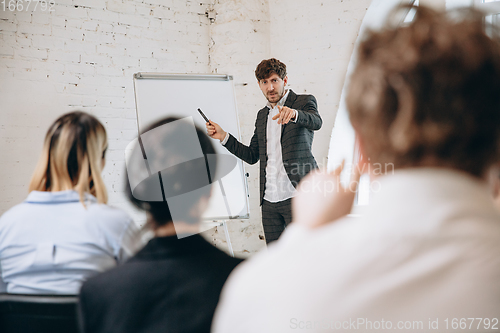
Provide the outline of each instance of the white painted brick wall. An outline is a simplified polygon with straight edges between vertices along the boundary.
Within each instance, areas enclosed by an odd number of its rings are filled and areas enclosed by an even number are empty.
[[[56,1],[55,12],[37,11],[20,12],[0,11],[0,214],[26,197],[28,183],[41,150],[43,138],[49,125],[59,114],[78,109],[87,111],[97,116],[106,126],[109,138],[109,148],[104,177],[108,190],[111,204],[124,208],[138,218],[143,217],[133,213],[122,196],[123,162],[123,149],[137,134],[132,74],[141,71],[184,72],[208,72],[208,19],[204,15],[207,6],[193,1],[154,1],[112,0],[108,1],[86,0]]]
[[[313,93],[318,99],[321,113],[325,121],[324,127],[315,137],[314,152],[319,161],[326,156],[330,134],[352,46],[369,0],[351,1],[289,0],[216,0],[204,1],[174,0],[57,0],[54,12],[32,11],[19,13],[0,10],[0,214],[26,197],[28,183],[41,150],[43,138],[50,123],[61,114],[76,109],[87,111],[97,116],[107,127],[109,138],[109,148],[104,176],[111,204],[124,208],[136,218],[143,217],[131,210],[122,193],[123,165],[123,149],[136,134],[135,106],[132,75],[140,71],[191,73],[226,73],[234,76],[243,142],[248,144],[253,133],[256,112],[265,102],[253,73],[256,65],[263,59],[275,56],[288,65],[290,82],[294,91]],[[249,173],[251,220],[231,221],[229,227],[236,254],[244,256],[263,248],[258,186],[258,164],[245,167]],[[225,237],[218,229],[205,233],[217,246],[225,247]],[[211,3],[217,14],[215,22],[211,24],[205,14]]]

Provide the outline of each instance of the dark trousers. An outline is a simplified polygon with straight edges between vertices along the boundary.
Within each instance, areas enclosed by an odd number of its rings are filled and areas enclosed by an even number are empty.
[[[287,200],[275,203],[268,202],[264,199],[261,207],[262,211],[262,220],[265,237],[267,244],[278,239],[288,224],[292,221],[291,202],[292,199],[287,199]]]

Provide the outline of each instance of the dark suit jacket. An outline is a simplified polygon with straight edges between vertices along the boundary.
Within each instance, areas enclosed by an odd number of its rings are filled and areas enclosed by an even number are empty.
[[[317,103],[315,97],[311,95],[297,95],[291,89],[284,105],[290,108],[298,111],[298,118],[296,123],[292,122],[282,125],[281,142],[283,162],[285,169],[290,180],[295,188],[300,180],[313,169],[318,167],[311,150],[314,135],[313,131],[321,129],[322,121],[317,109]],[[243,145],[230,134],[225,147],[232,153],[249,164],[253,164],[260,160],[260,199],[261,205],[264,196],[266,177],[267,153],[267,123],[269,111],[269,107],[265,107],[258,111],[254,133],[249,146]]]
[[[180,239],[173,237],[154,238],[135,256],[123,265],[90,279],[82,286],[80,297],[80,323],[82,331],[91,333],[108,332],[132,333],[147,332],[209,332],[213,316],[223,284],[232,270],[241,260],[230,257],[207,242],[199,234]]]

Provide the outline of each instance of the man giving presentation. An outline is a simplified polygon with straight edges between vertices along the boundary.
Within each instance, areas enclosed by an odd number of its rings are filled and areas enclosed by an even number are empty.
[[[208,135],[213,139],[217,139],[233,154],[249,164],[253,164],[260,160],[260,200],[262,212],[262,222],[267,244],[278,238],[292,219],[291,208],[291,199],[296,193],[295,188],[301,179],[317,166],[311,150],[315,130],[319,130],[322,125],[322,120],[318,112],[316,98],[311,95],[298,95],[286,87],[288,79],[285,64],[273,58],[261,62],[256,68],[255,73],[260,88],[267,100],[267,105],[258,111],[253,135],[249,146],[242,144],[230,134],[225,132],[218,124],[212,121],[206,123]]]

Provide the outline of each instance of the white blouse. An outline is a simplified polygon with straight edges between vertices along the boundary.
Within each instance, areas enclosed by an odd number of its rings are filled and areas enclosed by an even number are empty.
[[[266,181],[264,195],[264,199],[269,202],[275,203],[287,200],[295,196],[296,191],[288,176],[283,163],[281,140],[282,130],[283,125],[278,124],[277,120],[272,120],[273,117],[280,113],[278,106],[284,106],[290,90],[287,91],[277,104],[273,108],[269,102],[265,105],[269,108],[268,118],[266,131],[267,145],[267,152],[268,158],[266,166]],[[295,110],[295,118],[291,122],[297,122],[298,112]]]
[[[120,210],[103,204],[98,204],[94,196],[87,194],[85,198],[85,208],[81,203],[77,192],[72,190],[56,192],[48,192],[32,191],[24,202],[13,207],[0,217],[0,292],[31,294],[78,294],[81,284],[89,277],[113,267],[129,258],[140,245],[135,224],[127,214]]]

